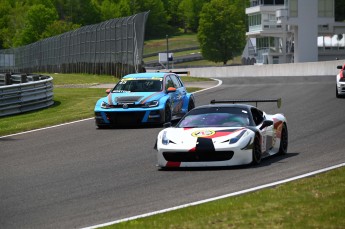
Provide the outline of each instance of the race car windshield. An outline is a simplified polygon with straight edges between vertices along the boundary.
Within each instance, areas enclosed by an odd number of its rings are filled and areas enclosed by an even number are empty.
[[[248,112],[245,110],[240,108],[226,107],[212,107],[210,108],[202,108],[193,110],[187,115],[178,123],[177,127],[184,128],[210,127],[244,127],[249,125],[249,119]]]
[[[115,86],[112,92],[157,92],[162,90],[162,80],[156,79],[141,79],[129,80],[123,79]]]

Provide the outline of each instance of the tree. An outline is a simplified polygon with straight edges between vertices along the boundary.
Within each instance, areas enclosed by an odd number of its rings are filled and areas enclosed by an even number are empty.
[[[14,39],[17,33],[18,34],[24,27],[26,14],[30,6],[26,4],[22,1],[6,0],[0,0],[0,19],[1,23],[0,28],[0,43],[3,48],[10,48],[14,47]]]
[[[183,13],[180,11],[179,6],[182,1],[183,0],[163,0],[163,5],[167,12],[167,20],[169,25],[176,28],[179,28],[183,26],[183,22],[182,17]]]
[[[63,5],[61,11],[64,15],[64,19],[68,20],[74,24],[87,25],[99,23],[103,20],[101,20],[101,15],[99,11],[99,8],[90,0],[64,0],[59,4],[63,3]]]
[[[6,46],[6,42],[9,32],[10,32],[8,26],[10,22],[10,15],[11,5],[7,2],[4,1],[4,2],[0,4],[0,43],[0,49],[1,49]]]
[[[166,11],[164,8],[163,2],[160,0],[127,0],[132,2],[131,3],[132,8],[131,10],[132,14],[148,11],[150,11],[147,22],[145,35],[146,39],[148,39],[160,37],[165,36],[168,32],[170,28],[167,23],[168,16]]]
[[[101,3],[100,8],[101,16],[103,21],[115,18],[118,18],[128,16],[130,15],[130,6],[128,1],[126,0],[105,0]]]
[[[24,29],[18,31],[14,39],[15,46],[19,46],[29,44],[41,39],[41,36],[47,27],[49,25],[59,18],[57,12],[54,8],[48,8],[43,5],[39,4],[31,6],[27,13],[25,23]]]
[[[41,34],[40,39],[42,39],[54,36],[70,31],[80,28],[80,25],[65,21],[61,20],[57,20],[59,21],[54,21],[53,23],[48,25],[43,33]]]
[[[246,29],[245,23],[243,20],[244,17],[237,7],[236,1],[232,0],[211,0],[211,2],[204,5],[201,13],[199,25],[198,38],[203,56],[206,59],[215,62],[222,62],[224,65],[235,56],[241,53],[245,45],[246,39],[245,33]]]
[[[197,32],[199,24],[200,14],[201,10],[205,3],[209,2],[209,0],[182,0],[178,8],[181,15],[181,19],[183,20],[183,25],[185,32],[189,29],[190,30],[194,32]]]

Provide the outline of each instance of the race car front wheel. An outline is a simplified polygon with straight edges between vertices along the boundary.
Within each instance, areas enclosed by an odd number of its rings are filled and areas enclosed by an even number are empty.
[[[188,111],[192,110],[195,106],[194,100],[191,98],[189,100],[188,107]]]
[[[252,158],[252,163],[250,164],[254,165],[258,165],[261,162],[262,156],[261,148],[260,143],[260,138],[257,136],[256,135],[254,141],[253,145]]]
[[[165,116],[164,121],[164,123],[171,122],[171,119],[172,115],[170,105],[168,103],[165,105],[164,118]]]

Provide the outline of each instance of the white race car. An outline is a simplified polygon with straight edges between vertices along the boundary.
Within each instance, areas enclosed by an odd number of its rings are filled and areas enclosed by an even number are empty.
[[[238,100],[218,101],[212,100],[210,104],[197,107],[189,112],[173,127],[170,123],[166,124],[166,128],[159,132],[155,146],[157,153],[158,167],[162,168],[177,167],[197,167],[230,166],[246,164],[259,164],[262,158],[275,154],[286,154],[288,146],[288,131],[286,117],[282,114],[267,114],[254,106],[242,103],[251,102],[257,103],[262,102],[277,102],[279,108],[282,99],[275,99],[273,100]]]
[[[337,74],[336,79],[336,97],[339,98],[343,96],[345,96],[345,63],[342,67],[341,65],[337,66],[337,69],[340,69],[340,72]]]

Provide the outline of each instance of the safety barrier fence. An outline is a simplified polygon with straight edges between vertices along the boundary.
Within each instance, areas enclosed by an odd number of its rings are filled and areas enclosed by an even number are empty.
[[[53,97],[53,84],[52,82],[53,78],[49,76],[37,75],[15,74],[4,73],[0,73],[0,117],[9,115],[18,114],[24,112],[31,111],[43,108],[50,106],[54,104]]]
[[[111,74],[119,77],[129,73],[138,72],[142,71],[142,60],[144,41],[145,25],[149,12],[145,12],[126,17],[113,19],[97,24],[84,26],[78,29],[55,36],[47,38],[25,46],[9,49],[0,50],[0,72],[37,72],[60,73],[78,73],[101,74]]]

